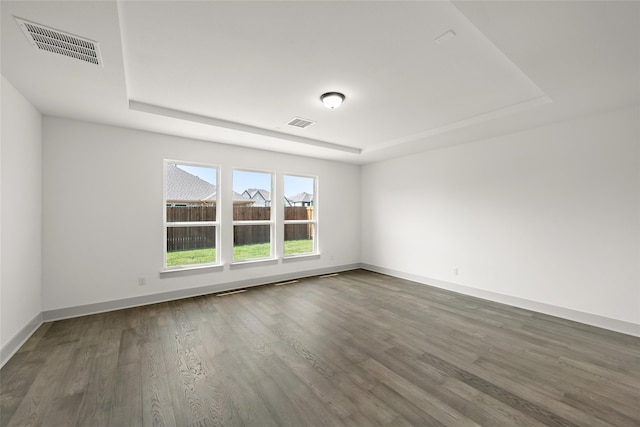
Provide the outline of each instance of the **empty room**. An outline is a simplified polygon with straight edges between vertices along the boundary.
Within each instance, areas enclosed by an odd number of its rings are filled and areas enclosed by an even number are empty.
[[[0,426],[640,426],[640,1],[11,1],[1,0],[0,265]]]

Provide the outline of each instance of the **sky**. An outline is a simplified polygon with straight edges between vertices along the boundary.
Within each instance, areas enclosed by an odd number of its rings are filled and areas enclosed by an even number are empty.
[[[240,193],[249,188],[254,188],[265,189],[271,192],[271,173],[266,173],[238,170],[233,170],[233,191]],[[313,194],[313,178],[285,175],[284,178],[284,192],[286,196],[293,196],[302,192]],[[179,164],[178,167],[214,185],[217,185],[216,174],[216,169],[214,168]]]
[[[191,174],[199,177],[203,180],[217,186],[217,173],[215,168],[196,166],[189,165],[177,164],[177,167]]]

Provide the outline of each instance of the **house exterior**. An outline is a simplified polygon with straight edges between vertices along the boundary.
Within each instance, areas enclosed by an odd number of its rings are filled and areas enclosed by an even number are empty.
[[[180,168],[175,164],[170,163],[166,165],[166,203],[168,207],[214,206],[216,203],[217,190],[216,186]],[[233,194],[233,205],[248,204],[252,203],[235,191]]]
[[[270,192],[264,189],[257,189],[251,188],[244,191],[241,196],[246,200],[250,200],[253,202],[252,206],[259,207],[267,207],[271,206],[271,201]]]
[[[166,200],[167,206],[183,207],[192,206],[208,206],[215,205],[217,187],[212,184],[179,168],[176,164],[166,164]]]
[[[311,194],[304,192],[302,192],[290,197],[285,197],[285,206],[314,206],[314,198],[313,194]]]

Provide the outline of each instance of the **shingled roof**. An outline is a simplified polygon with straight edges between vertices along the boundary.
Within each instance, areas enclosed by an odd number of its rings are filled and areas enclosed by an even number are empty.
[[[204,180],[181,169],[174,164],[167,164],[166,178],[167,192],[167,202],[190,202],[215,201],[216,197],[216,186]]]
[[[291,203],[312,203],[313,201],[313,194],[311,194],[304,192],[302,192],[287,198]]]
[[[167,202],[174,203],[215,202],[217,194],[217,190],[216,186],[204,180],[181,169],[175,164],[167,164]],[[245,204],[251,202],[238,193],[233,191],[233,200],[234,204]]]
[[[249,188],[249,189],[244,190],[246,191],[242,194],[246,194],[245,198],[247,195],[250,199],[255,200],[259,197],[266,201],[270,201],[270,192],[264,189]]]

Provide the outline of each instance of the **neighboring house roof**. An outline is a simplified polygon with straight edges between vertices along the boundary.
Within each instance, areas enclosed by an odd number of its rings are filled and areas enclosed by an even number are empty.
[[[291,203],[309,203],[313,202],[313,194],[311,194],[304,192],[302,192],[287,198]]]
[[[181,169],[174,164],[167,164],[166,180],[167,190],[167,201],[215,201],[216,197],[216,186],[204,180]]]
[[[167,202],[216,202],[216,186],[204,180],[181,169],[175,164],[167,164]],[[261,199],[268,202],[270,197],[270,192],[263,189],[248,189],[242,194],[233,191],[233,204],[248,204]]]
[[[251,200],[238,193],[234,191],[233,194],[233,203],[236,204],[243,203],[248,204],[252,202]]]
[[[216,202],[216,186],[204,180],[181,169],[174,164],[167,164],[167,201],[176,202]],[[251,201],[236,192],[233,192],[233,204],[251,203]]]
[[[261,199],[266,201],[270,201],[270,192],[264,189],[259,189],[249,188],[251,189],[246,189],[243,193],[243,195],[245,195],[252,200]]]

